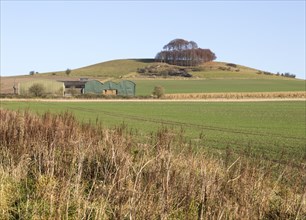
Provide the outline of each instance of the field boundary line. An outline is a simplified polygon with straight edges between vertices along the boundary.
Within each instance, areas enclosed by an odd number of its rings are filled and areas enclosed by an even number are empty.
[[[16,99],[6,98],[2,98],[1,97],[0,102],[272,102],[293,101],[306,101],[306,98],[245,98],[235,99],[231,98],[231,99],[226,98],[204,99]]]

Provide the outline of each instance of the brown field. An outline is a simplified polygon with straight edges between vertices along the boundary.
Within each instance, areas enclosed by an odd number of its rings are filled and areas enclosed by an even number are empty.
[[[79,80],[80,78],[81,77],[76,77],[68,76],[70,77],[64,76],[55,76],[45,75],[43,76],[39,75],[36,75],[32,76],[26,76],[6,77],[0,77],[0,93],[3,94],[13,94],[14,90],[13,91],[14,82],[17,86],[18,83],[27,82],[33,80],[56,80],[54,81],[61,80]],[[106,78],[102,78],[96,77],[93,79],[96,79],[101,81],[105,81],[108,79]]]
[[[13,94],[14,92],[13,88],[14,84],[18,85],[18,83],[27,82],[33,80],[48,80],[46,79],[55,80],[77,80],[80,78],[74,77],[68,77],[50,76],[37,76],[33,75],[35,76],[28,76],[4,77],[0,77],[0,93],[3,94]]]
[[[298,91],[296,92],[262,92],[242,93],[192,93],[186,94],[188,93],[174,94],[165,94],[165,98],[170,99],[273,99],[296,98],[300,98],[305,99],[306,97],[306,92],[304,91]]]

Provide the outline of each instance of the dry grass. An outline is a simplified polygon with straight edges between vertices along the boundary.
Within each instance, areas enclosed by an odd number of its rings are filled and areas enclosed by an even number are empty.
[[[275,173],[275,164],[257,160],[255,162],[243,156],[228,156],[224,159],[213,159],[204,152],[195,150],[198,146],[185,141],[183,131],[172,131],[164,127],[147,137],[139,139],[136,131],[129,131],[124,124],[108,131],[99,125],[80,124],[70,113],[54,115],[47,113],[41,116],[32,115],[28,112],[17,112],[0,110],[0,219],[306,219],[305,189],[301,183],[305,176],[305,170],[301,170],[295,181],[286,182],[293,172],[292,168],[278,166]]]
[[[271,99],[278,98],[306,98],[306,92],[304,91],[299,91],[295,92],[256,92],[246,93],[248,92],[242,93],[193,93],[189,93],[165,94],[165,98],[174,99],[220,99],[218,98],[225,99],[239,99],[262,98],[266,99],[271,98]]]

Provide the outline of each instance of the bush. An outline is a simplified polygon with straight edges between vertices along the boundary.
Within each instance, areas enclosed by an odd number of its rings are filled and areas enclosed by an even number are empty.
[[[72,88],[69,88],[65,90],[65,94],[70,94],[71,96],[75,96],[79,94],[81,94],[81,90],[74,87],[70,87]]]
[[[158,98],[162,98],[165,94],[164,87],[160,86],[155,86],[154,90],[153,91],[153,95],[157,97]]]
[[[69,76],[71,72],[72,71],[68,68],[65,72],[67,76]]]
[[[236,64],[230,63],[225,64],[230,67],[232,67],[236,68],[238,66]]]
[[[296,76],[296,75],[288,73],[287,71],[283,76],[291,78],[295,78]]]
[[[264,71],[263,73],[266,75],[274,75],[270,72],[268,72]]]
[[[29,93],[34,96],[37,97],[39,97],[43,96],[44,92],[45,94],[45,89],[43,85],[39,83],[36,83],[32,85],[29,89]]]
[[[137,71],[139,74],[149,76],[151,77],[156,76],[166,77],[170,76],[183,77],[192,77],[192,76],[189,72],[188,74],[187,68],[181,68],[174,66],[173,66],[166,64],[153,64],[155,65],[150,65],[143,68],[138,68]]]
[[[219,70],[226,71],[228,69],[224,67],[219,66],[221,67],[218,67]]]

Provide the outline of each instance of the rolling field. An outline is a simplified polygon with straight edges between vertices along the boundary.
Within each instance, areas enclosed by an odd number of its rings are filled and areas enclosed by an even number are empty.
[[[268,92],[291,91],[305,91],[305,81],[301,80],[294,80],[272,79],[224,79],[220,80],[216,79],[210,79],[206,80],[202,79],[192,80],[170,80],[172,79],[164,80],[160,79],[150,80],[133,80],[136,84],[136,95],[149,95],[153,92],[154,86],[164,86],[166,94],[181,93],[214,93],[237,92]]]
[[[183,93],[213,93],[236,92],[264,92],[299,91],[305,91],[306,87],[305,80],[294,79],[275,75],[258,74],[259,70],[239,65],[235,68],[228,69],[227,63],[223,62],[208,62],[198,66],[198,70],[187,70],[195,77],[189,78],[180,77],[156,78],[151,78],[137,73],[138,69],[153,65],[160,65],[152,59],[125,59],[121,60],[114,60],[100,63],[72,70],[68,77],[64,71],[34,74],[33,76],[28,75],[9,77],[0,77],[0,92],[4,94],[9,93],[13,93],[13,85],[34,80],[78,80],[82,77],[104,81],[110,80],[117,81],[124,79],[131,80],[136,83],[136,95],[141,96],[147,96],[152,94],[154,87],[159,85],[164,87],[166,94]],[[174,68],[183,68],[176,66]]]
[[[129,129],[125,124],[108,129],[104,127],[81,123],[69,112],[55,114],[48,112],[38,115],[28,111],[13,111],[0,109],[0,193],[0,219],[126,219],[128,215],[130,219],[299,219],[304,220],[306,216],[305,190],[306,178],[305,166],[297,158],[292,157],[284,162],[284,152],[276,158],[265,155],[254,154],[252,142],[249,137],[255,134],[260,141],[267,136],[276,141],[278,135],[289,135],[282,138],[291,140],[292,151],[298,151],[294,135],[299,135],[300,125],[292,126],[299,117],[285,117],[292,113],[299,113],[300,105],[294,102],[290,109],[287,102],[277,106],[289,110],[286,114],[280,113],[264,115],[263,119],[273,124],[263,123],[258,115],[263,107],[259,105],[251,106],[233,106],[231,102],[226,111],[237,120],[237,126],[230,129],[232,122],[227,120],[227,115],[223,116],[225,126],[211,114],[214,109],[217,115],[222,116],[216,109],[224,109],[224,105],[203,105],[204,113],[215,119],[216,124],[209,126],[210,119],[206,118],[208,124],[193,120],[189,122],[184,117],[187,112],[173,111],[175,106],[186,111],[182,104],[169,107],[169,111],[158,105],[152,111],[152,106],[145,105],[139,106],[105,105],[95,105],[82,106],[76,103],[68,108],[78,115],[79,120],[83,116],[104,115],[105,119],[120,119],[123,115],[132,122],[142,121],[136,125],[143,130]],[[247,149],[236,153],[237,149],[232,149],[233,145],[243,148],[242,142],[228,143],[225,151],[217,150],[210,146],[206,151],[200,150],[210,144],[205,136],[209,131],[224,132],[215,137],[215,141],[224,139],[226,133],[232,133],[231,137],[241,134],[249,144],[243,146]],[[207,130],[198,138],[185,139],[179,127],[183,125],[187,129]],[[277,119],[283,114],[285,127],[294,129],[288,133],[282,126],[276,134],[269,133],[275,130],[274,126],[281,126],[281,123],[272,123],[273,119]],[[162,116],[165,124],[175,128],[171,129],[164,127],[152,132],[160,119],[157,115]],[[42,113],[48,106],[29,104],[34,110],[40,108]],[[55,106],[50,111],[68,109],[65,105]],[[246,109],[251,109],[249,123],[243,122],[247,114]],[[137,112],[136,107],[140,110],[140,116],[125,111],[132,110]],[[289,151],[280,143],[278,151]],[[166,115],[174,112],[182,119]],[[265,147],[272,151],[271,143],[267,142]],[[213,157],[209,152],[219,153],[219,157]],[[236,116],[238,112],[243,114],[241,120]],[[277,110],[269,107],[265,110]],[[197,111],[190,111],[198,116]],[[145,116],[144,110],[150,111]],[[121,107],[121,112],[115,109]],[[260,135],[258,129],[263,131]]]
[[[33,112],[42,113],[48,111],[54,113],[58,112],[71,111],[81,121],[101,124],[108,127],[112,127],[117,126],[123,123],[134,133],[143,138],[163,126],[180,132],[182,130],[187,139],[195,143],[199,149],[205,149],[215,154],[223,155],[229,150],[233,152],[249,154],[275,161],[283,161],[295,164],[305,163],[306,157],[306,150],[305,145],[306,139],[305,132],[306,128],[305,121],[305,102],[254,102],[238,103],[228,102],[222,103],[160,102],[148,103],[124,102],[118,103],[114,102],[100,103],[57,103],[23,102],[2,102],[1,107],[7,109],[28,109]]]
[[[166,94],[187,93],[214,93],[237,92],[270,92],[301,91],[305,91],[305,80],[279,79],[150,79],[126,78],[136,83],[136,96],[146,96],[151,95],[155,86],[164,86]],[[18,84],[20,82],[27,82],[33,80],[78,80],[78,78],[59,77],[57,76],[42,77],[38,76],[32,77],[29,76],[25,77],[1,77],[1,93],[13,93],[13,87],[15,81]],[[99,78],[98,78],[98,80],[104,80]]]
[[[306,93],[306,81],[278,76],[244,66],[222,62],[209,62],[195,68],[189,68],[193,76],[190,80],[182,77],[155,78],[154,74],[141,75],[137,69],[162,65],[151,59],[130,59],[109,61],[75,69],[67,76],[64,71],[36,74],[32,76],[0,77],[0,219],[224,219],[306,219]],[[15,83],[37,80],[79,80],[80,76],[103,81],[128,79],[136,82],[136,99],[99,99],[95,100],[71,98],[47,99],[17,99],[22,96],[9,95]],[[155,86],[165,87],[166,98],[162,100],[140,96],[150,96]]]

